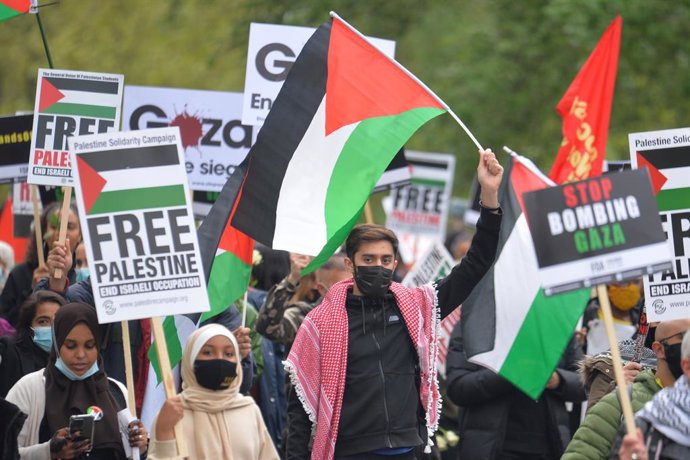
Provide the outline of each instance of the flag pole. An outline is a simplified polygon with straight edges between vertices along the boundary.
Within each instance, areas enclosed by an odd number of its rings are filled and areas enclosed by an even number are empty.
[[[394,59],[388,56],[384,53],[380,53],[384,56],[400,70],[422,87],[444,107],[470,138],[480,151],[485,150],[476,138],[462,121],[443,100],[424,83],[420,80],[400,63]],[[375,45],[365,36],[341,17],[335,12],[331,10],[330,16],[339,20],[354,33],[373,47],[377,49]]]
[[[241,327],[244,328],[246,327],[246,323],[248,299],[248,289],[247,289],[244,294],[243,299],[242,312],[242,316]]]
[[[37,8],[35,13],[41,36],[49,66],[52,70],[54,68],[51,54],[49,48],[46,35],[38,9]]]

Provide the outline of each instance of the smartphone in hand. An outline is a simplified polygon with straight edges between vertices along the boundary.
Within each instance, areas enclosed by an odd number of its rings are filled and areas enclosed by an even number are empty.
[[[73,441],[79,442],[81,441],[88,440],[91,447],[93,445],[94,437],[94,429],[95,417],[90,414],[85,414],[81,415],[74,415],[70,417],[69,431]]]

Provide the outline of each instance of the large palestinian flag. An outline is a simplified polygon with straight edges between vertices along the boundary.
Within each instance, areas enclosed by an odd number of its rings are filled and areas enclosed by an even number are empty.
[[[10,19],[14,17],[28,13],[31,5],[30,0],[0,0],[0,22]]]
[[[184,187],[178,182],[179,158],[176,144],[150,146],[145,148],[117,149],[105,155],[101,150],[76,155],[86,214],[90,216],[105,213],[162,207],[186,206]],[[141,184],[146,186],[133,187],[129,184]]]
[[[690,151],[690,145],[640,151],[636,151],[637,168],[647,167],[649,171],[660,212],[690,208]]]
[[[572,336],[576,325],[585,307],[589,294],[587,290],[546,297],[540,285],[536,255],[523,209],[522,194],[552,185],[551,181],[540,173],[530,161],[514,155],[505,172],[499,198],[504,212],[500,230],[498,252],[495,264],[463,304],[461,325],[465,351],[470,361],[492,369],[534,399],[539,397]]]
[[[439,99],[398,64],[385,56],[348,25],[336,17],[318,28],[306,44],[293,66],[249,154],[250,162],[241,197],[232,223],[234,227],[260,242],[274,248],[328,258],[345,238],[356,221],[372,189],[396,153],[416,130],[429,120],[445,112],[447,108]]]

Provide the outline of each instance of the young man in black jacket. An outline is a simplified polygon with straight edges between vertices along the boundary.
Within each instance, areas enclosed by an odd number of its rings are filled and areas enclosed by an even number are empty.
[[[287,454],[288,459],[416,459],[437,426],[440,403],[436,379],[436,361],[439,318],[445,317],[460,305],[487,271],[495,258],[501,217],[497,196],[503,170],[491,151],[480,152],[478,176],[482,191],[482,212],[471,247],[466,257],[452,270],[451,274],[436,285],[410,289],[390,281],[396,265],[397,241],[394,233],[382,226],[364,225],[355,228],[346,241],[347,264],[354,278],[334,284],[320,305],[309,313],[301,326],[286,364],[295,388],[289,399]]]

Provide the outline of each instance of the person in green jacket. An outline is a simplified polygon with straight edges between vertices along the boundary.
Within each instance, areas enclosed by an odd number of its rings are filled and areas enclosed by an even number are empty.
[[[617,391],[612,391],[593,406],[576,432],[560,460],[607,459],[613,443],[620,427],[622,412]],[[660,322],[656,330],[655,341],[651,346],[657,357],[657,374],[650,370],[645,370],[639,373],[632,384],[631,395],[631,400],[633,412],[640,410],[661,388],[674,385],[676,379],[670,370],[665,358],[665,343],[667,338],[677,338],[684,332],[690,329],[690,319]]]

